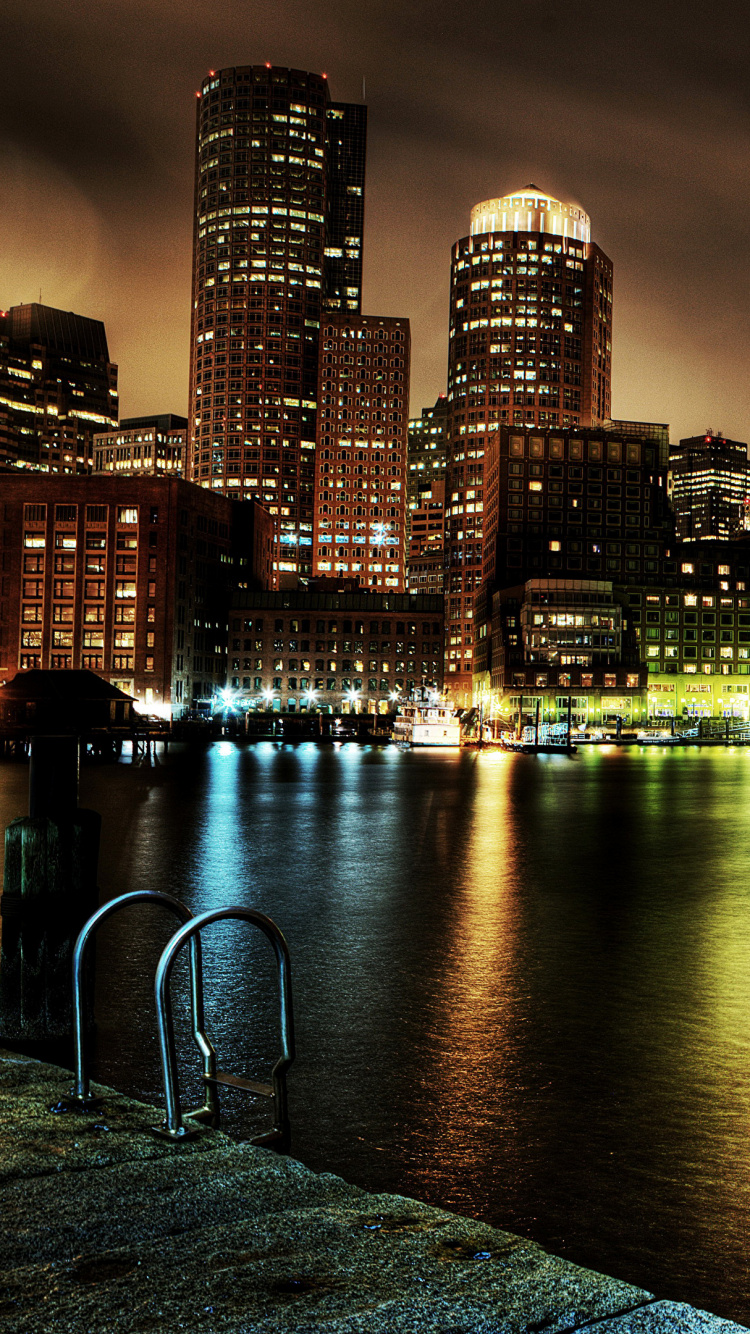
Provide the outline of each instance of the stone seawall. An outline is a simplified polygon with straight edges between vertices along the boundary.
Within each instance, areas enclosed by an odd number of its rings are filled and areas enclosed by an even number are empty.
[[[102,1088],[106,1102],[96,1113],[53,1115],[48,1108],[67,1092],[72,1078],[64,1070],[9,1052],[0,1052],[0,1196],[4,1282],[0,1298],[0,1331],[15,1334],[128,1334],[200,1331],[209,1334],[512,1334],[592,1329],[601,1334],[670,1334],[681,1329],[703,1334],[733,1334],[743,1327],[561,1260],[527,1240],[403,1197],[370,1194],[329,1174],[315,1174],[296,1161],[210,1132],[183,1144],[156,1139],[147,1130],[162,1118],[153,1108]]]

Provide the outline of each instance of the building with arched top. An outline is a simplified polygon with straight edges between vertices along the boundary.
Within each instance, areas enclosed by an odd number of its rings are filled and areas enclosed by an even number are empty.
[[[567,431],[597,426],[611,417],[612,262],[592,240],[590,218],[579,206],[558,200],[531,184],[505,196],[480,202],[472,209],[469,234],[455,243],[452,251],[448,377],[448,463],[446,489],[446,680],[459,703],[471,701],[473,645],[473,601],[482,579],[484,456],[489,440],[501,427],[547,431]]]

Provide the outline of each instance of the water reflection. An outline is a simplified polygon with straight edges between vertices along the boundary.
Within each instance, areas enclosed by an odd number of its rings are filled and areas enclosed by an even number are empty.
[[[750,1173],[750,910],[747,869],[750,840],[750,751],[740,750],[590,750],[570,759],[487,754],[410,754],[361,747],[222,743],[195,752],[176,749],[163,763],[84,772],[82,798],[105,816],[100,883],[104,897],[146,884],[176,892],[196,911],[233,901],[268,912],[283,927],[292,951],[300,1054],[289,1080],[296,1152],[305,1161],[375,1188],[416,1194],[525,1232],[571,1258],[746,1322],[750,1317],[747,1235]],[[150,993],[155,954],[171,927],[133,914],[123,929],[101,934],[98,996],[101,1076],[151,1098],[159,1092]],[[214,930],[206,943],[210,1019],[224,1064],[256,1074],[275,1049],[271,957],[265,942],[233,923]],[[0,810],[5,822],[25,809],[25,771],[8,764],[0,770]],[[230,1104],[231,1125],[247,1126],[247,1112]]]

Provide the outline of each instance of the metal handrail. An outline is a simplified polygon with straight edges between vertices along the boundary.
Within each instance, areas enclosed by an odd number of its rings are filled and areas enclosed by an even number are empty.
[[[124,907],[139,903],[149,903],[167,908],[180,918],[184,925],[189,926],[196,920],[188,908],[173,896],[157,890],[137,890],[119,896],[101,907],[85,924],[77,938],[73,958],[73,982],[75,1083],[64,1103],[70,1108],[85,1111],[100,1106],[102,1099],[91,1097],[89,1072],[86,1064],[84,1033],[84,994],[86,953],[91,938],[105,920]],[[202,1055],[206,1096],[203,1107],[191,1114],[192,1118],[214,1125],[218,1122],[219,1109],[216,1088],[210,1081],[216,1075],[216,1052],[205,1030],[201,947],[199,936],[194,934],[191,940],[190,964],[192,1036]]]
[[[274,1124],[272,1130],[253,1139],[254,1144],[265,1144],[285,1151],[289,1147],[290,1133],[287,1103],[286,1074],[295,1057],[290,959],[287,943],[281,931],[269,917],[255,910],[237,906],[231,906],[204,912],[178,929],[162,953],[155,977],[155,995],[165,1097],[165,1122],[152,1130],[155,1134],[171,1139],[185,1139],[198,1132],[184,1125],[181,1107],[169,983],[175,959],[185,943],[193,940],[204,927],[221,920],[241,920],[257,926],[271,942],[276,956],[279,986],[281,1054],[273,1067],[271,1085],[219,1072],[203,1073],[208,1090],[219,1085],[240,1088],[255,1094],[272,1098],[274,1106]],[[195,1119],[194,1114],[188,1114],[189,1119]]]

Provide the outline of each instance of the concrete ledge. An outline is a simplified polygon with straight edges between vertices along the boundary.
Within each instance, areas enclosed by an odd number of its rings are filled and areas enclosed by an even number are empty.
[[[527,1240],[397,1195],[371,1195],[331,1175],[313,1173],[297,1162],[211,1132],[182,1145],[150,1137],[147,1127],[161,1118],[154,1109],[104,1089],[106,1104],[97,1113],[53,1115],[48,1108],[67,1091],[71,1076],[55,1067],[0,1051],[0,1198],[6,1283],[0,1302],[0,1331],[71,1334],[86,1330],[128,1334],[149,1330],[287,1334],[517,1334],[527,1331],[558,1332],[589,1328],[609,1334],[670,1334],[681,1329],[703,1334],[730,1334],[741,1327],[685,1306],[656,1300],[650,1293],[558,1259]]]

